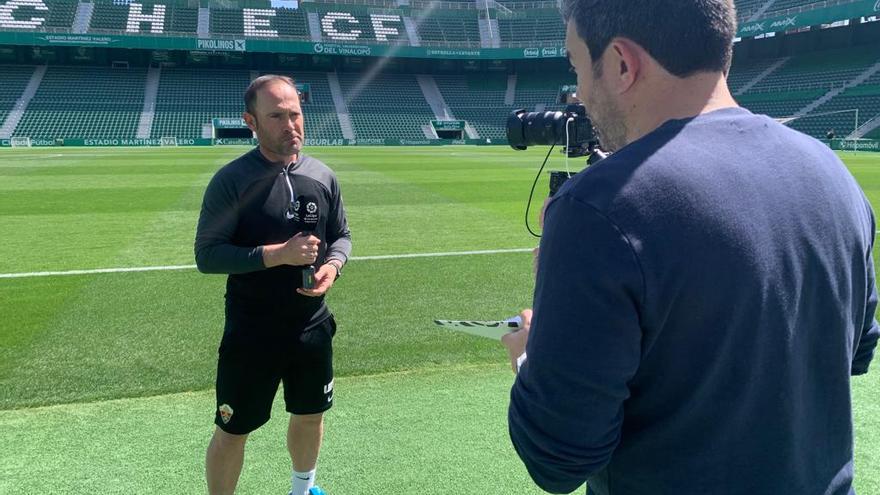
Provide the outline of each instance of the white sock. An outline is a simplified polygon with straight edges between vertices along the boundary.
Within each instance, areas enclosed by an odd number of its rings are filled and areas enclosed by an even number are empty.
[[[291,495],[308,495],[309,489],[313,487],[315,478],[316,469],[312,469],[311,471],[303,472],[293,471],[292,476],[292,488]]]

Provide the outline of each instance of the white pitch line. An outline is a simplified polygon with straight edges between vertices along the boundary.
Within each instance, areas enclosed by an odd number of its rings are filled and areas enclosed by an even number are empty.
[[[196,265],[174,265],[170,266],[131,267],[79,270],[14,273],[0,274],[0,279],[25,278],[78,275],[106,274],[113,273],[142,272],[186,270],[196,269]],[[381,260],[423,258],[461,256],[516,253],[531,252],[534,248],[515,248],[513,249],[483,250],[473,251],[404,254],[352,257],[349,261],[360,261]]]

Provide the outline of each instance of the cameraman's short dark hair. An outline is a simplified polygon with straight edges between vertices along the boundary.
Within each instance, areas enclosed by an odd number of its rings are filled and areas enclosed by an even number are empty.
[[[248,87],[244,94],[244,100],[246,111],[252,115],[254,115],[254,108],[258,91],[269,83],[276,81],[281,81],[296,89],[295,81],[290,77],[279,75],[263,75],[253,80]]]
[[[732,0],[562,0],[562,13],[565,20],[573,22],[580,37],[585,41],[594,63],[601,57],[613,38],[620,37],[629,39],[639,44],[661,65],[675,76],[686,77],[699,72],[728,72],[732,57],[732,44],[736,31],[736,15]]]

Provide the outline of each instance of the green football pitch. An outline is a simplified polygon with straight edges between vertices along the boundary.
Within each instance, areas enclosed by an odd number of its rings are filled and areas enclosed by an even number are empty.
[[[222,319],[224,277],[199,274],[193,267],[192,243],[202,192],[214,171],[246,148],[35,148],[0,150],[0,425],[4,440],[0,455],[0,493],[130,494],[135,493],[191,494],[204,492],[203,452],[213,429],[213,383]],[[328,415],[317,480],[330,494],[491,494],[538,493],[507,439],[506,404],[513,377],[500,344],[433,327],[432,319],[499,319],[530,305],[533,284],[530,249],[537,243],[524,228],[524,207],[534,175],[546,149],[518,153],[502,147],[309,148],[338,172],[354,239],[354,258],[328,298],[340,326],[335,342],[336,404]],[[239,494],[285,494],[289,488],[289,464],[284,443],[285,413],[277,401],[272,420],[249,441]],[[880,372],[854,379],[857,489],[862,494],[880,493]],[[875,206],[880,204],[880,154],[841,154]],[[546,173],[537,186],[535,208],[547,192]],[[562,158],[552,158],[551,168],[564,168]]]

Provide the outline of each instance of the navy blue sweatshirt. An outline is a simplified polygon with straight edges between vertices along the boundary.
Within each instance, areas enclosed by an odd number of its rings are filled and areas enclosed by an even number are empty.
[[[822,143],[741,108],[728,108],[689,119],[672,121],[569,180],[547,205],[534,302],[534,316],[525,362],[510,393],[509,425],[512,442],[537,485],[552,493],[568,493],[587,481],[592,492],[599,495],[690,494],[850,494],[853,475],[853,435],[850,376],[866,372],[878,339],[872,248],[875,230],[873,213],[858,185],[837,157]]]

